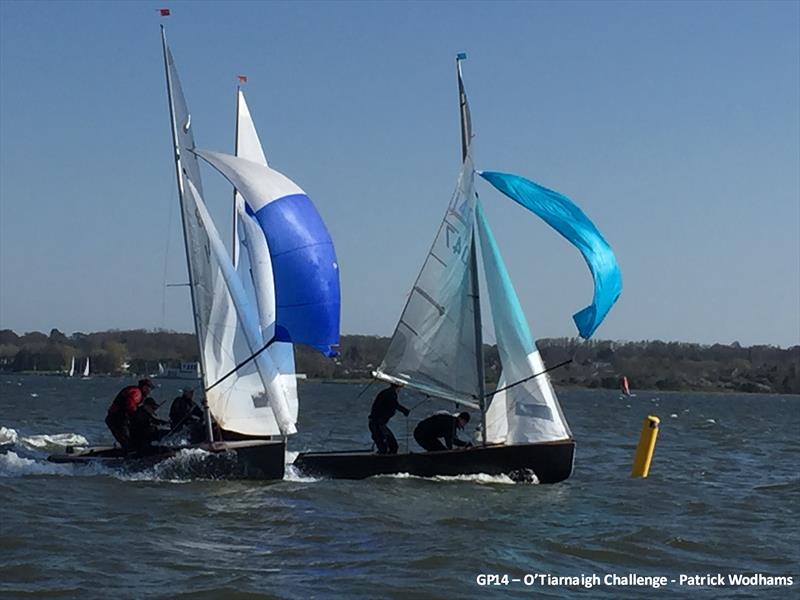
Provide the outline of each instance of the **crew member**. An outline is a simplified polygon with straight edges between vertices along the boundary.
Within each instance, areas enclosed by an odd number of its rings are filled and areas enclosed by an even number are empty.
[[[407,417],[411,411],[398,402],[398,394],[402,386],[393,382],[390,386],[379,392],[373,403],[369,417],[369,429],[379,454],[396,454],[398,450],[398,444],[392,432],[388,427],[388,422],[398,410]]]
[[[105,421],[114,437],[125,451],[130,447],[130,421],[139,406],[155,387],[150,379],[142,379],[135,385],[127,386],[119,392],[109,407]]]
[[[463,429],[470,420],[470,415],[466,412],[452,414],[442,411],[426,418],[418,423],[414,430],[414,438],[421,447],[428,451],[438,451],[452,449],[453,445],[460,447],[468,447],[473,445],[458,438],[457,431]]]
[[[204,419],[204,414],[202,409],[194,402],[193,398],[194,390],[191,388],[184,388],[180,396],[174,399],[171,405],[169,413],[170,424],[172,431],[183,430],[187,432],[189,437],[189,441],[193,443],[201,441],[205,437],[203,429]]]
[[[130,447],[140,454],[147,454],[151,449],[152,442],[160,440],[167,430],[161,430],[161,425],[166,425],[166,421],[161,420],[157,416],[158,403],[152,398],[148,396],[137,409],[130,420]]]

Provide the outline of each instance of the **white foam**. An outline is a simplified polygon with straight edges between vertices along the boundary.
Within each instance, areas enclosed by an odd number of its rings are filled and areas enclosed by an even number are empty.
[[[0,445],[12,444],[16,444],[18,440],[18,436],[17,431],[11,428],[0,427]]]
[[[31,475],[67,475],[72,474],[73,470],[71,465],[48,463],[38,461],[18,456],[15,452],[11,451],[6,453],[0,454],[0,477],[17,477]]]
[[[45,434],[22,437],[19,441],[30,448],[39,450],[46,449],[57,449],[68,445],[79,446],[83,446],[88,445],[88,440],[82,435],[75,433],[60,433],[58,434]]]
[[[378,475],[377,477],[393,478],[400,479],[416,479],[433,482],[469,482],[481,484],[516,484],[516,482],[506,475],[492,475],[483,473],[475,474],[469,474],[450,476],[443,476],[424,477],[408,474],[410,473],[398,473],[396,474]],[[539,483],[538,479],[533,474],[534,480],[530,483],[535,484]]]

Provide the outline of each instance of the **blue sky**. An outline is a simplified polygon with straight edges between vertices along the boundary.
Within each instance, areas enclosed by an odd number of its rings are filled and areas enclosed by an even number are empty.
[[[624,294],[594,337],[605,339],[794,345],[800,338],[800,2],[503,2],[87,3],[0,2],[0,328],[76,331],[139,327],[192,330],[186,289],[163,287],[185,279],[156,8],[169,5],[173,14],[165,21],[201,148],[232,151],[236,75],[247,74],[246,94],[270,162],[308,191],[329,227],[342,268],[342,332],[390,335],[450,197],[460,164],[454,56],[467,51],[464,71],[473,114],[476,168],[515,172],[570,196],[593,219],[617,253],[624,279]],[[545,224],[481,182],[479,191],[535,337],[575,336],[571,315],[591,301],[592,282],[580,255]],[[231,190],[210,170],[203,173],[208,201],[224,232]]]

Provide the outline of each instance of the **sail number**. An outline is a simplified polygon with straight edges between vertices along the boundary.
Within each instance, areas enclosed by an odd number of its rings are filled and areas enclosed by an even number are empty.
[[[447,248],[451,250],[455,254],[459,256],[465,261],[468,253],[468,244],[464,244],[462,233],[460,230],[448,223],[446,224],[445,234],[446,232],[445,240]]]

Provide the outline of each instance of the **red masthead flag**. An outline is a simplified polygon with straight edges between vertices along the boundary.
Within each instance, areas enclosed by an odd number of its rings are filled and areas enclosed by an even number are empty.
[[[160,15],[161,16],[170,16],[170,9],[166,8],[161,8],[163,9],[159,9]]]
[[[243,75],[240,75],[238,76],[239,82],[243,83],[247,82],[247,76]]]

